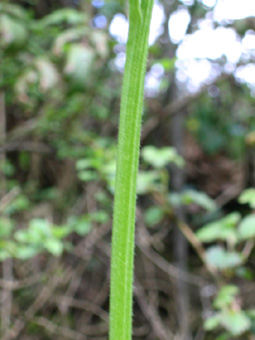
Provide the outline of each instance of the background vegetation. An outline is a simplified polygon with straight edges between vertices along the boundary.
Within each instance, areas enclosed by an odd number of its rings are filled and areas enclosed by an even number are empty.
[[[109,289],[109,266],[112,205],[114,189],[115,153],[122,71],[115,60],[123,56],[126,46],[109,35],[109,27],[116,13],[126,13],[125,4],[118,0],[73,2],[68,0],[48,1],[35,0],[21,1],[1,1],[0,8],[0,244],[1,275],[0,284],[1,339],[36,340],[60,339],[93,340],[106,339],[108,331]],[[162,33],[150,48],[147,78],[158,68],[162,70],[158,89],[146,89],[142,138],[141,164],[138,179],[138,194],[133,332],[133,339],[168,340],[253,339],[255,335],[254,281],[255,191],[255,137],[254,90],[234,75],[236,71],[226,72],[228,63],[225,55],[210,61],[219,72],[196,92],[187,89],[178,76],[177,45],[169,41],[167,20],[164,21]],[[185,8],[192,17],[186,33],[191,34],[198,30],[200,21],[212,10],[200,2],[160,1],[167,19],[176,11]],[[254,34],[254,18],[216,23],[215,28],[221,26],[233,29],[241,41],[248,34]],[[254,52],[241,57],[235,68],[254,63]]]

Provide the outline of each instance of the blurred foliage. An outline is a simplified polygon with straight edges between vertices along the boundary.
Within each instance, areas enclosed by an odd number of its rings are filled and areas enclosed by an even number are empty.
[[[90,238],[94,231],[96,237],[110,224],[114,189],[116,141],[122,71],[116,61],[126,48],[109,35],[109,28],[113,17],[119,13],[127,13],[125,1],[69,1],[28,1],[0,2],[0,91],[4,96],[6,119],[6,137],[0,136],[0,152],[4,157],[0,159],[0,260],[14,259],[14,274],[19,280],[40,271],[43,282],[38,289],[44,286],[46,263],[53,261],[50,255],[59,256],[62,262],[56,270],[57,277],[64,273],[64,265],[77,268],[76,248],[83,239],[91,243],[84,256],[94,248]],[[193,316],[192,333],[196,333],[205,314],[206,340],[254,337],[255,313],[249,304],[240,302],[245,292],[239,287],[248,285],[254,277],[255,197],[254,184],[249,189],[247,176],[255,175],[254,139],[255,123],[253,89],[232,76],[223,74],[227,59],[211,61],[222,71],[223,77],[202,91],[195,99],[189,99],[186,107],[184,150],[189,150],[181,156],[170,143],[170,122],[160,119],[165,107],[165,92],[172,92],[167,98],[176,98],[175,91],[180,92],[177,97],[182,101],[192,96],[175,77],[176,69],[176,46],[161,36],[150,48],[148,75],[156,64],[162,74],[159,79],[158,88],[147,102],[144,111],[144,126],[159,117],[158,125],[142,140],[140,169],[137,184],[139,210],[155,249],[165,259],[172,261],[175,241],[172,231],[177,222],[177,209],[184,209],[188,222],[189,242],[195,249],[189,253],[189,271],[207,278],[212,267],[217,276],[210,279],[215,289],[212,300],[202,310],[195,294],[191,296]],[[173,1],[170,14],[185,8],[192,17],[186,33],[191,34],[198,29],[199,22],[212,9],[202,5],[201,1]],[[79,314],[66,313],[61,304],[45,308],[46,315],[57,324],[62,320],[72,328],[82,327]],[[96,290],[102,289],[93,282],[93,274],[104,282],[108,272],[102,265],[105,256],[92,253],[87,274]],[[35,294],[30,286],[15,293],[12,319],[32,302]],[[242,37],[252,28],[253,21],[248,19],[226,24]],[[186,181],[181,191],[172,191],[172,169],[185,172]],[[42,332],[34,319],[28,322],[26,340],[34,331],[38,340],[50,339],[47,332]],[[168,302],[160,305],[163,295],[159,293],[159,316],[169,304],[171,316],[166,320],[176,332],[175,307]],[[94,290],[85,284],[90,280],[82,278],[78,297]],[[217,203],[239,184],[241,188],[236,195],[227,197],[227,205]],[[205,252],[204,268],[198,261],[197,243]],[[100,15],[104,16],[105,24],[102,28],[96,27],[95,18]],[[170,12],[168,2],[159,1],[166,14]],[[105,237],[107,247],[102,242],[97,247],[107,252],[109,236]],[[216,166],[223,161],[227,176]],[[102,302],[102,310],[107,309],[107,299]],[[136,224],[141,230],[140,214]],[[93,316],[91,323],[96,324],[97,319]],[[219,180],[218,187],[210,189]],[[30,270],[22,268],[24,263]],[[159,282],[167,281],[165,276]]]

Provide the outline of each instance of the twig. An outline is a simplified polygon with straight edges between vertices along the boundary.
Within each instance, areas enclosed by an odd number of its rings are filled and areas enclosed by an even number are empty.
[[[90,301],[84,300],[79,300],[71,298],[67,296],[63,296],[55,298],[56,302],[62,304],[60,305],[65,305],[69,307],[76,308],[88,311],[98,316],[103,320],[107,322],[108,322],[108,313],[101,308],[100,306]]]
[[[22,137],[27,136],[27,134],[34,131],[38,125],[38,118],[34,118],[27,121],[22,125],[14,129],[7,133],[5,140],[2,139],[4,138],[0,136],[0,145],[5,144],[5,142],[7,142],[17,140]]]
[[[137,245],[144,255],[158,267],[170,276],[170,278],[183,280],[185,282],[192,284],[196,286],[203,287],[203,286],[208,283],[203,279],[198,276],[186,272],[176,267],[168,262],[162,257],[149,247],[148,238],[146,234],[145,228],[142,228],[141,225],[138,229],[137,241]]]
[[[51,153],[52,151],[52,149],[47,145],[43,143],[36,142],[30,141],[16,141],[14,142],[9,142],[5,144],[3,144],[0,148],[0,154],[3,153],[13,151],[25,151],[41,153]]]
[[[135,278],[134,293],[137,298],[141,308],[144,314],[148,320],[151,325],[156,338],[158,338],[164,340],[170,340],[174,337],[171,331],[165,327],[160,318],[157,311],[153,305],[148,303],[147,300],[146,296],[137,278]]]
[[[0,212],[4,211],[4,210],[15,198],[20,192],[20,188],[19,187],[15,187],[4,196],[3,197],[0,201]]]
[[[1,323],[1,327],[2,335],[9,327],[11,322],[12,306],[12,291],[7,289],[3,289],[2,294]],[[12,282],[13,276],[13,264],[12,259],[9,258],[4,261],[2,266],[3,268],[3,276],[4,280],[9,280],[7,281]]]
[[[0,288],[13,291],[21,289],[26,287],[31,286],[38,283],[43,277],[43,274],[45,273],[40,273],[30,277],[23,280],[17,281],[12,281],[0,279]]]
[[[51,333],[61,335],[63,338],[75,340],[87,340],[87,337],[83,334],[79,332],[72,330],[66,327],[60,326],[43,317],[35,317],[34,319],[33,317],[33,322],[43,327],[49,331]]]
[[[9,340],[18,339],[19,335],[24,328],[27,322],[33,318],[36,313],[40,310],[51,297],[53,293],[53,291],[57,288],[60,283],[65,283],[70,280],[72,273],[71,267],[66,270],[64,277],[54,275],[49,283],[43,287],[39,295],[38,296],[26,311],[23,316],[17,319],[16,320],[11,328],[9,328],[2,337],[1,340]],[[56,261],[54,268],[56,268],[60,264]]]
[[[251,240],[247,241],[242,251],[242,255],[243,255],[245,259],[248,259],[249,255],[250,257],[251,252],[254,247],[254,240]]]
[[[207,269],[210,273],[216,280],[217,282],[217,273],[216,269],[209,264],[206,258],[206,255],[205,250],[202,244],[196,236],[191,229],[186,223],[182,221],[178,221],[178,226],[181,231],[196,251],[202,261],[205,265]]]

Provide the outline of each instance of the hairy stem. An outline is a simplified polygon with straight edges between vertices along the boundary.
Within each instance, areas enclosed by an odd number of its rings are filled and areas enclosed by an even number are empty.
[[[134,245],[136,193],[136,184],[139,159],[139,153],[142,111],[143,103],[144,81],[148,51],[148,40],[152,9],[153,5],[153,0],[129,0],[129,34],[126,55],[126,61],[121,101],[117,162],[115,194],[113,223],[112,246],[111,273],[110,310],[110,340],[130,340],[132,337],[132,311],[133,277]]]

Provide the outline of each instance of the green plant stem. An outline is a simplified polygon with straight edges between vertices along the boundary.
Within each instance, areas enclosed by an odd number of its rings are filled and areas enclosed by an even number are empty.
[[[129,34],[126,53],[126,61],[123,84],[121,104],[118,145],[116,179],[114,207],[112,243],[111,274],[110,305],[110,340],[130,340],[132,337],[132,305],[133,283],[134,244],[135,222],[136,190],[136,184],[139,159],[140,138],[144,88],[144,81],[148,51],[148,41],[152,9],[154,0],[129,0]]]

